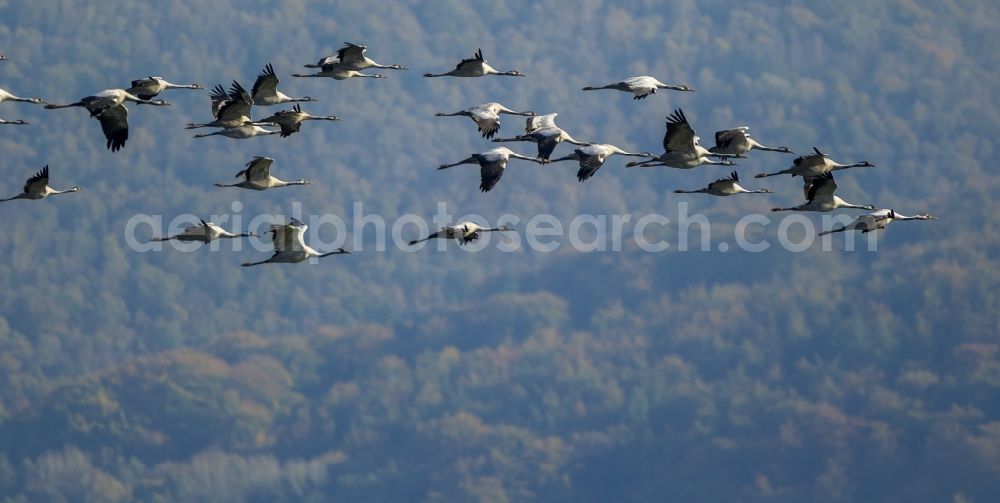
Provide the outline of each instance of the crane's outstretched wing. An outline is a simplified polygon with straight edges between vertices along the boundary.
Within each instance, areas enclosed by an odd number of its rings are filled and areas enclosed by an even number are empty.
[[[34,175],[27,180],[23,188],[23,192],[28,193],[39,193],[43,192],[48,184],[49,176],[48,164]]]
[[[477,51],[472,58],[467,58],[462,60],[457,64],[455,69],[457,70],[467,65],[478,65],[487,61],[483,58],[481,48],[476,50]]]
[[[100,123],[107,142],[105,146],[113,152],[117,151],[124,147],[129,135],[129,127],[127,119],[128,111],[124,105],[119,105],[107,109],[95,117]]]
[[[248,162],[245,169],[238,172],[236,177],[242,177],[247,181],[261,181],[266,180],[269,176],[269,169],[275,159],[261,156],[254,156],[251,161]]]
[[[484,138],[492,138],[496,134],[500,127],[500,120],[499,115],[491,113],[487,110],[480,109],[476,109],[471,112],[470,118],[476,123],[479,130]]]
[[[233,81],[226,101],[219,108],[217,119],[224,120],[236,120],[242,117],[249,119],[253,102],[251,95],[237,82]]]
[[[744,142],[748,136],[746,132],[749,128],[749,127],[744,126],[735,128],[716,132],[715,135],[715,145],[717,149],[727,149],[734,142]]]
[[[826,201],[832,201],[834,194],[838,187],[831,173],[824,174],[811,178],[807,194],[807,201],[811,202],[817,200],[821,202]]]
[[[127,92],[145,100],[149,100],[155,97],[158,93],[153,91],[154,86],[158,85],[158,81],[156,77],[151,76],[146,78],[134,80],[130,83],[131,87],[127,91]]]
[[[577,148],[577,152],[580,157],[580,168],[577,174],[578,180],[581,182],[591,178],[603,165],[607,158],[603,150],[596,153],[588,153]]]
[[[533,134],[537,140],[538,157],[542,159],[548,159],[554,151],[560,140],[559,139],[563,131],[556,127],[538,130]]]
[[[677,109],[673,114],[667,117],[667,131],[664,137],[663,146],[665,152],[684,151],[689,151],[693,149],[695,144],[695,132],[688,123],[686,117],[681,109]]]
[[[483,192],[488,192],[498,183],[504,173],[507,162],[506,157],[501,159],[486,161],[487,160],[480,161],[481,169],[481,179],[480,190]]]
[[[345,46],[337,51],[337,58],[340,63],[356,63],[362,61],[367,47],[363,45],[354,44],[349,42],[345,42]]]
[[[558,113],[550,113],[550,114],[530,116],[526,119],[525,133],[530,134],[538,130],[557,127],[555,123],[555,119]]]
[[[258,76],[252,89],[251,96],[268,95],[273,95],[276,91],[279,80],[270,62],[265,67]]]
[[[288,224],[280,224],[272,225],[270,229],[272,236],[272,242],[275,252],[299,251],[303,250],[303,235],[307,226],[298,220],[293,218]]]

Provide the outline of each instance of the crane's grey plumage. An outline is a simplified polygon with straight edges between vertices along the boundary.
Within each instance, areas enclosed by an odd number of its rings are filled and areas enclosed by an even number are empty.
[[[625,167],[639,167],[666,166],[681,169],[690,169],[704,164],[725,165],[735,165],[731,160],[714,161],[709,157],[733,157],[725,154],[713,154],[699,144],[699,138],[688,122],[684,113],[681,109],[676,109],[673,114],[667,117],[666,128],[667,130],[663,140],[664,153],[657,157],[644,161],[629,162]]]
[[[369,78],[382,79],[387,78],[380,74],[366,74],[359,71],[342,66],[338,64],[322,65],[321,69],[318,73],[312,74],[292,74],[293,77],[306,77],[329,78],[336,80],[343,80],[353,78]]]
[[[81,98],[79,101],[64,105],[46,104],[44,108],[51,109],[57,109],[75,107],[81,107],[87,109],[90,113],[92,117],[96,117],[106,110],[112,108],[122,105],[126,102],[132,102],[160,106],[166,106],[170,104],[161,99],[153,100],[148,100],[142,99],[122,89],[107,89],[92,95]]]
[[[504,76],[514,76],[521,77],[526,76],[517,70],[502,71],[498,71],[490,66],[487,61],[483,57],[481,49],[478,49],[472,58],[467,58],[460,61],[455,68],[447,72],[439,74],[425,73],[423,77],[440,77],[444,76],[465,77],[479,77],[491,75]]]
[[[204,89],[200,84],[174,84],[167,81],[159,76],[151,76],[141,79],[132,80],[130,88],[125,91],[145,100],[151,100],[163,91],[170,89]]]
[[[824,173],[824,174],[812,177],[807,192],[807,202],[795,207],[783,208],[773,208],[772,211],[808,211],[827,212],[839,208],[849,208],[858,209],[875,210],[874,205],[859,205],[848,203],[834,194],[838,187],[833,177],[832,173]]]
[[[713,153],[726,154],[740,157],[751,150],[756,150],[780,152],[785,153],[795,153],[786,147],[768,147],[759,143],[749,135],[749,126],[741,126],[736,128],[715,132],[715,146],[708,150]]]
[[[544,115],[529,117],[526,121],[526,133],[512,138],[494,138],[492,142],[502,142],[525,141],[537,143],[538,158],[547,161],[558,144],[564,141],[579,146],[587,146],[591,143],[576,140],[556,125],[554,119],[558,114],[553,113]]]
[[[313,120],[340,121],[338,117],[333,115],[329,116],[314,116],[301,110],[300,105],[296,104],[291,110],[286,110],[280,111],[262,120],[262,122],[268,122],[276,124],[281,128],[280,137],[287,137],[300,131],[301,125],[304,121]]]
[[[506,225],[502,225],[498,227],[484,228],[473,222],[464,221],[455,225],[449,226],[443,226],[440,230],[430,234],[426,237],[409,241],[409,245],[414,245],[421,242],[436,238],[447,239],[456,239],[462,245],[477,240],[482,232],[499,232],[512,231],[515,230]]]
[[[262,191],[270,188],[283,187],[294,185],[308,185],[313,182],[303,179],[287,182],[270,175],[269,169],[275,160],[269,157],[255,156],[244,166],[246,168],[236,173],[236,178],[243,178],[243,181],[235,184],[228,184],[216,183],[216,187],[236,187]]]
[[[0,199],[0,202],[22,199],[36,200],[43,199],[51,195],[70,193],[80,191],[81,187],[75,186],[65,190],[55,190],[48,186],[49,178],[49,167],[46,165],[34,175],[28,178],[24,185],[21,193],[9,198],[4,199]]]
[[[227,231],[215,223],[200,219],[200,224],[187,227],[180,233],[172,236],[156,237],[152,238],[152,241],[164,241],[175,240],[185,242],[197,242],[208,243],[217,239],[228,239],[244,237],[257,237],[256,233],[250,232],[234,233]]]
[[[582,182],[592,177],[603,165],[608,158],[614,155],[618,155],[638,157],[653,157],[649,152],[635,153],[625,151],[616,146],[609,144],[592,144],[576,148],[573,153],[569,155],[551,160],[551,162],[556,162],[572,160],[578,161],[580,167],[577,173],[578,181]]]
[[[92,117],[99,121],[106,140],[106,147],[113,152],[116,152],[124,147],[129,135],[128,111],[124,103],[131,102],[161,106],[165,106],[170,104],[161,99],[151,100],[140,98],[122,89],[109,89],[90,96],[85,97],[74,103],[63,105],[47,104],[46,109],[54,109],[74,107],[81,107],[87,109]]]
[[[770,189],[749,190],[739,185],[739,177],[737,172],[733,171],[729,177],[717,179],[704,188],[696,190],[686,190],[678,189],[673,192],[678,193],[705,193],[717,196],[727,196],[744,193],[771,193]]]
[[[463,164],[476,164],[480,166],[480,175],[481,179],[480,188],[481,192],[488,192],[498,183],[504,172],[509,158],[514,158],[539,163],[545,163],[545,161],[518,154],[505,147],[499,147],[475,154],[461,161],[451,164],[444,164],[438,167],[439,171],[445,169]]]
[[[610,84],[602,86],[589,86],[582,88],[585,91],[608,89],[634,93],[633,99],[636,100],[644,99],[651,94],[655,94],[658,89],[664,89],[693,92],[694,90],[686,85],[669,85],[649,76],[635,76]]]
[[[399,64],[385,65],[377,63],[365,55],[368,46],[346,42],[344,46],[334,55],[325,57],[321,59],[315,64],[309,64],[303,65],[308,68],[338,67],[345,70],[353,70],[358,71],[370,68],[392,69],[399,70],[408,70]]]
[[[892,209],[880,209],[870,213],[859,216],[852,222],[842,227],[818,233],[819,236],[851,230],[857,230],[862,233],[866,233],[886,228],[892,221],[925,220],[937,220],[938,218],[925,213],[913,216],[908,216],[899,214]]]
[[[107,109],[93,117],[100,122],[102,130],[107,141],[106,147],[114,153],[124,147],[129,135],[128,110],[122,103],[113,107]]]
[[[39,104],[43,105],[48,104],[40,98],[35,97],[31,98],[24,98],[16,96],[5,90],[0,88],[0,103],[7,102],[22,102],[34,104]]]
[[[462,116],[469,117],[472,121],[476,123],[478,129],[484,138],[492,138],[499,131],[500,125],[500,115],[505,114],[527,116],[533,116],[537,114],[530,111],[518,112],[510,109],[499,103],[493,102],[480,104],[454,113],[436,113],[435,115],[440,117],[449,116]]]
[[[308,102],[317,100],[308,96],[297,98],[290,97],[277,90],[279,80],[270,62],[265,67],[258,76],[252,88],[251,95],[253,103],[258,106],[268,106],[292,102]]]
[[[789,174],[793,176],[802,176],[808,185],[810,178],[835,171],[857,167],[872,167],[876,166],[868,161],[863,161],[850,164],[841,164],[834,161],[813,146],[814,154],[804,155],[795,159],[792,166],[783,170],[772,173],[762,173],[755,175],[758,178],[785,174]]]
[[[281,130],[269,130],[260,126],[278,126],[274,123],[264,122],[257,122],[253,123],[247,122],[240,126],[224,128],[210,133],[193,135],[193,138],[201,138],[218,135],[234,139],[247,139],[259,136],[265,136],[269,135],[280,134]]]
[[[350,252],[342,247],[330,252],[321,253],[310,247],[304,242],[304,233],[308,226],[299,220],[292,218],[288,224],[272,225],[269,230],[274,248],[274,254],[266,260],[255,262],[246,262],[241,265],[245,267],[268,263],[298,263],[313,257],[319,258],[337,254],[349,254]]]
[[[185,129],[190,129],[207,127],[232,128],[244,126],[251,121],[251,115],[254,102],[249,92],[237,81],[233,81],[228,92],[223,89],[221,85],[215,85],[210,94],[212,112],[215,119],[211,122],[202,124],[188,123]]]

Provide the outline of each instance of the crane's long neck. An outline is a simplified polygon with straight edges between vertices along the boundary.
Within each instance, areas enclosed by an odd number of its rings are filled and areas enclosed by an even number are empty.
[[[845,165],[836,163],[832,163],[831,171],[847,169],[851,168],[868,166],[867,162],[861,161],[863,162],[858,162],[850,164]]]
[[[659,82],[657,82],[656,87],[658,89],[664,89],[680,91],[690,91],[690,89],[685,86],[672,85]]]
[[[842,199],[838,196],[834,196],[834,201],[835,207],[839,208],[858,209],[875,210],[871,205],[860,205],[849,203]]]
[[[629,152],[619,149],[617,147],[610,150],[607,156],[615,155],[619,155],[635,157],[650,157],[649,153],[639,153]]]
[[[320,254],[318,254],[318,257],[324,257],[332,255],[341,254],[349,254],[350,252],[342,248],[339,248],[333,251]]]
[[[406,68],[401,65],[395,64],[386,65],[382,64],[369,60],[369,62],[372,68],[384,69],[405,70]]]
[[[780,152],[784,152],[788,153],[790,152],[787,148],[781,147],[771,147],[765,146],[753,139],[749,138],[750,149],[753,150],[769,151]]]
[[[303,185],[302,180],[292,181],[284,181],[276,178],[272,176],[271,178],[270,185],[273,187],[284,187],[294,185]]]
[[[507,157],[512,158],[519,159],[538,163],[549,162],[547,161],[543,161],[537,158],[534,158],[525,156],[515,153],[510,153]]]
[[[310,115],[305,117],[301,120],[319,120],[336,121],[340,121],[340,118],[336,116],[312,116]]]
[[[562,141],[579,146],[588,146],[592,144],[588,142],[582,142],[577,140],[573,138],[567,133],[563,131],[560,136]]]
[[[71,188],[63,190],[52,190],[48,193],[51,195],[63,194],[68,193],[76,192],[82,190],[78,187],[71,187]]]
[[[165,89],[201,89],[202,87],[198,84],[176,84],[164,82]]]

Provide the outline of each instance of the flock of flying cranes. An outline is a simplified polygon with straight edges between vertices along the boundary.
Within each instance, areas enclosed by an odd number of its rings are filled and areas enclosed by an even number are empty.
[[[543,164],[575,160],[579,165],[577,176],[580,183],[593,177],[609,157],[617,155],[645,158],[627,163],[626,167],[665,166],[680,169],[691,169],[704,164],[732,166],[752,150],[794,153],[786,147],[766,147],[752,138],[746,125],[715,133],[715,146],[707,149],[699,145],[699,139],[681,108],[668,115],[662,154],[628,152],[616,146],[576,140],[555,123],[556,113],[540,115],[530,111],[515,111],[493,101],[439,116],[463,116],[471,118],[482,136],[495,142],[531,142],[537,145],[536,157],[519,154],[506,147],[492,148],[451,164],[441,164],[440,170],[468,163],[480,166],[480,191],[489,192],[500,180],[511,158]],[[318,101],[310,96],[291,98],[277,89],[279,80],[271,64],[266,64],[249,92],[235,80],[227,90],[219,84],[210,90],[212,122],[186,124],[186,129],[217,128],[212,133],[196,134],[194,139],[218,135],[239,140],[277,134],[284,138],[299,131],[304,122],[312,120],[338,121],[338,116],[310,115],[297,103]],[[756,179],[784,174],[803,177],[806,203],[773,211],[808,211],[827,212],[843,207],[870,211],[848,224],[819,235],[854,230],[864,233],[884,228],[894,220],[936,220],[926,213],[913,216],[900,215],[891,209],[877,209],[872,205],[851,204],[837,196],[833,171],[874,166],[870,161],[840,164],[814,147],[814,153],[795,158],[791,167],[777,172],[757,174]],[[66,105],[51,104],[39,98],[20,98],[0,88],[0,102],[11,101],[45,105],[47,109],[82,107],[99,121],[111,152],[124,148],[129,131],[127,102],[157,106],[170,105],[156,96],[169,89],[204,89],[199,84],[173,84],[160,77],[153,76],[132,81],[129,89],[108,89]],[[407,70],[402,65],[382,65],[365,56],[367,46],[348,43],[334,54],[304,67],[320,69],[316,74],[292,74],[296,77],[326,77],[338,80],[353,78],[387,78],[380,74],[362,73],[369,68]],[[269,263],[296,263],[315,257],[351,253],[343,248],[321,254],[304,242],[305,224],[293,218],[288,223],[269,227],[275,254],[266,260],[243,263],[247,266]],[[307,180],[283,181],[269,174],[274,159],[257,155],[236,176],[241,182],[216,186],[259,190],[312,183]],[[662,89],[684,92],[695,91],[685,85],[670,85],[648,76],[639,76],[602,86],[584,86],[583,91],[614,90],[632,93],[635,100],[642,100]],[[517,70],[499,71],[490,66],[479,49],[472,58],[463,59],[451,70],[440,74],[426,73],[424,77],[526,76]],[[216,239],[255,236],[254,232],[233,233],[202,219],[201,224],[186,228],[180,235],[153,238],[157,241],[177,240],[209,243]],[[434,238],[456,239],[461,245],[478,239],[481,233],[513,231],[509,226],[486,228],[467,221],[443,228],[421,239],[410,241],[411,245]],[[56,191],[49,186],[49,170],[47,165],[26,181],[21,193],[0,202],[18,199],[42,199],[48,196],[79,191],[79,187]],[[772,192],[766,189],[749,190],[740,185],[738,173],[734,170],[729,177],[721,178],[698,190],[679,190],[675,193],[702,193],[718,196]],[[508,138],[497,138],[501,114],[527,116],[524,134]],[[282,110],[256,122],[251,118],[252,107],[286,104],[296,103],[290,110]],[[564,142],[576,146],[572,154],[551,158],[557,145]],[[0,125],[29,125],[24,120],[0,121]],[[0,62],[9,59],[0,54]]]

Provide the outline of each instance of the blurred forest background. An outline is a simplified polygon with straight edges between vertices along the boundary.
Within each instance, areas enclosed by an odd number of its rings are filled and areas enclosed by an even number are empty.
[[[48,163],[54,187],[82,185],[84,193],[5,205],[0,270],[0,497],[4,501],[858,501],[995,501],[1000,491],[1000,257],[996,171],[998,111],[1000,6],[996,1],[599,1],[383,2],[235,1],[90,2],[0,0],[0,88],[63,103],[149,75],[209,86],[237,79],[246,85],[271,61],[287,94],[318,97],[305,110],[342,116],[340,123],[311,123],[291,138],[193,140],[182,125],[209,118],[207,91],[166,92],[172,108],[130,107],[131,139],[120,153],[107,152],[99,126],[83,110],[51,111],[28,104],[2,104],[0,116],[34,124],[0,127],[2,195],[16,194],[27,176]],[[246,214],[287,213],[295,200],[309,213],[335,213],[349,220],[353,201],[389,220],[406,212],[430,217],[441,200],[456,214],[553,214],[567,222],[578,214],[667,214],[683,200],[713,220],[712,244],[729,240],[740,216],[801,202],[800,183],[787,177],[752,181],[752,173],[786,168],[793,156],[757,152],[738,167],[747,185],[775,190],[773,195],[724,198],[674,195],[675,188],[696,188],[728,172],[727,168],[625,170],[619,157],[582,185],[570,163],[541,167],[516,161],[494,191],[481,195],[474,166],[438,172],[436,166],[491,147],[465,118],[434,118],[485,101],[560,115],[560,125],[577,138],[659,153],[666,113],[680,106],[707,144],[715,130],[747,124],[761,142],[805,152],[815,145],[843,163],[868,159],[879,166],[838,176],[845,199],[940,217],[937,223],[897,223],[879,238],[879,252],[831,250],[744,252],[578,252],[565,243],[555,253],[446,250],[362,252],[307,264],[242,269],[238,263],[267,256],[257,250],[135,253],[125,245],[124,224],[134,213],[224,215],[238,199]],[[373,60],[410,67],[383,80],[294,79],[289,76],[347,42],[365,43]],[[278,177],[313,179],[316,185],[255,193],[211,186],[229,179],[252,155],[272,156]],[[696,93],[661,92],[638,103],[622,92],[582,93],[579,88],[645,74],[696,88]],[[479,47],[497,69],[519,69],[528,78],[424,79],[422,72],[447,70]],[[507,116],[500,134],[518,133],[522,120]],[[661,237],[676,244],[676,228],[666,227]],[[774,224],[754,236],[774,240]]]

